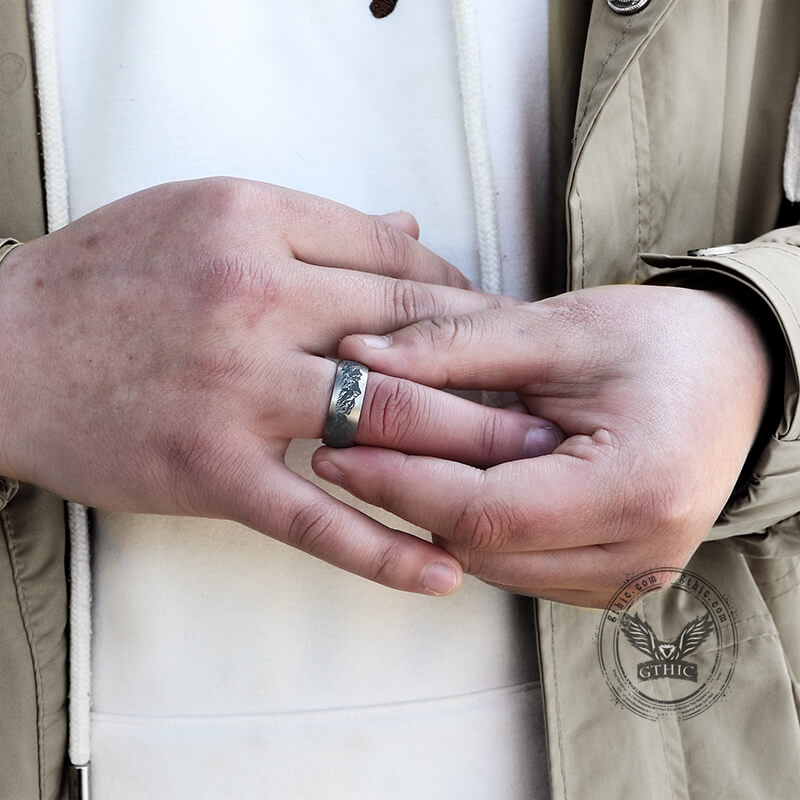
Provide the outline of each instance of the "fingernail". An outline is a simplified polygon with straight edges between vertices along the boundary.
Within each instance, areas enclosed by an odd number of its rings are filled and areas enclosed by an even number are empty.
[[[390,347],[392,343],[392,337],[389,335],[380,336],[376,335],[368,335],[357,335],[356,338],[362,342],[367,348],[374,349],[385,349]]]
[[[427,566],[423,572],[422,577],[422,584],[425,590],[434,595],[445,595],[450,593],[455,589],[458,584],[458,573],[451,565],[439,562],[435,562]]]
[[[526,434],[523,453],[526,458],[531,458],[551,453],[560,444],[563,439],[559,432],[555,428],[546,426],[532,429]]]
[[[385,220],[395,220],[401,218],[406,218],[410,216],[408,212],[401,210],[397,210],[380,215]]]
[[[329,461],[321,461],[314,464],[314,470],[317,475],[327,481],[336,485],[342,485],[345,475],[336,465]]]

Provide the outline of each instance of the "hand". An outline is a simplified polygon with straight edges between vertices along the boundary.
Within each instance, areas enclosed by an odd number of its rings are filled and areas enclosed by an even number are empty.
[[[463,289],[469,284],[457,270],[416,243],[417,225],[409,214],[377,219],[318,198],[255,182],[216,179],[160,186],[123,199],[10,253],[0,272],[0,474],[34,483],[73,500],[108,509],[231,518],[292,544],[347,569],[398,588],[444,593],[457,586],[461,568],[451,556],[427,542],[389,530],[335,500],[288,469],[282,461],[289,439],[322,435],[336,365],[321,356],[334,355],[340,337],[353,330],[381,332],[430,316],[496,307],[504,301]],[[375,374],[371,377],[358,440],[483,463],[485,438],[440,437],[434,450],[424,449],[432,431],[446,429],[450,411],[440,403],[426,416],[431,391]],[[522,453],[530,420],[469,409],[474,426],[495,432],[492,459]],[[382,413],[398,424],[384,431]],[[469,405],[454,396],[451,408]]]
[[[340,354],[388,374],[403,376],[432,386],[516,391],[529,412],[556,422],[568,437],[550,456],[498,465],[485,471],[429,457],[416,457],[374,448],[333,451],[324,447],[314,455],[316,473],[430,531],[472,574],[507,589],[581,605],[603,606],[626,578],[652,567],[683,567],[720,512],[732,490],[762,419],[770,377],[770,358],[756,325],[730,300],[710,292],[668,287],[617,286],[586,290],[527,305],[415,323],[386,337],[349,336],[340,345]]]

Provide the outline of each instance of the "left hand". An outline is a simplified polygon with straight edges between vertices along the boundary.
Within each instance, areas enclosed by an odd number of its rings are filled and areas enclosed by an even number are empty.
[[[653,567],[682,568],[715,521],[732,491],[761,422],[770,383],[770,356],[758,327],[735,302],[713,292],[660,286],[612,286],[580,291],[525,305],[415,323],[387,337],[349,336],[340,345],[340,356],[364,362],[373,369],[437,387],[515,391],[529,413],[554,421],[568,436],[551,455],[508,462],[484,470],[445,460],[370,447],[343,450],[319,449],[314,458],[316,473],[426,529],[471,573],[492,584],[519,592],[585,606],[603,606],[625,579]]]

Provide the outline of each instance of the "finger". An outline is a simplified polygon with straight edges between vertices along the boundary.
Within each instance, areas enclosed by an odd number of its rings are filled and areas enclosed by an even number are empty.
[[[317,475],[340,486],[366,502],[379,506],[462,547],[491,551],[522,552],[533,550],[554,550],[615,541],[623,534],[611,521],[602,480],[594,463],[556,450],[552,455],[502,464],[484,471],[450,461],[366,447],[344,450],[321,449],[314,454],[312,464]],[[619,501],[612,507],[618,510]]]
[[[329,200],[298,192],[292,192],[287,195],[291,207],[290,222],[286,229],[287,242],[295,258],[310,264],[371,272],[393,277],[457,287],[466,289],[472,287],[467,278],[451,264],[417,242],[414,233],[418,231],[415,219],[412,224],[408,221],[368,215]]]
[[[414,216],[407,212],[401,210],[379,215],[379,218],[391,226],[395,228],[417,240],[419,239],[420,231],[418,222]]]
[[[369,517],[334,499],[284,466],[275,464],[272,456],[266,457],[262,449],[256,447],[246,459],[251,466],[245,479],[227,488],[226,497],[231,518],[345,570],[390,587],[411,592],[440,595],[451,593],[457,589],[461,579],[461,569],[456,560],[437,546],[406,533],[389,529]]]
[[[512,391],[527,385],[528,381],[560,385],[568,394],[586,380],[587,370],[598,370],[596,354],[605,339],[597,334],[594,324],[584,324],[581,314],[564,308],[575,302],[573,298],[569,303],[562,298],[559,303],[546,301],[460,315],[444,315],[421,320],[387,335],[357,334],[345,337],[338,348],[341,357],[360,361],[381,372],[403,376],[432,386]]]
[[[482,467],[551,453],[563,440],[563,433],[552,423],[545,419],[481,405],[454,395],[401,379],[370,373],[355,442],[360,445],[369,445],[396,450],[409,454],[422,454]]]
[[[335,268],[327,269],[297,263],[294,269],[282,276],[283,291],[290,295],[303,298],[303,316],[314,321],[313,325],[305,325],[293,335],[293,342],[314,352],[334,352],[341,338],[356,330],[369,330],[375,333],[384,333],[423,319],[454,314],[467,314],[478,311],[507,307],[516,303],[513,299],[461,289]],[[264,324],[270,324],[265,317]]]
[[[355,443],[394,449],[409,453],[425,454],[481,466],[551,453],[564,438],[557,426],[542,418],[516,412],[484,406],[450,394],[401,379],[369,373]],[[288,438],[320,438],[325,425],[337,365],[328,359],[294,355],[282,368],[283,375],[292,375],[291,405],[288,410],[274,409],[272,414],[260,416],[257,433]]]
[[[632,559],[625,545],[613,545],[606,547],[593,546],[524,553],[500,553],[465,549],[444,541],[441,545],[460,562],[465,572],[493,585],[511,592],[588,607],[604,608],[628,578],[662,562]]]

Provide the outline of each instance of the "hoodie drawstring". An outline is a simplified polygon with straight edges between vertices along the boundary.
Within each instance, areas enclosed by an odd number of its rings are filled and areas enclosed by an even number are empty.
[[[499,294],[502,290],[501,254],[499,241],[497,205],[489,145],[482,83],[478,33],[473,0],[453,0],[452,10],[455,26],[464,126],[472,182],[478,241],[480,278],[480,286],[485,291]]]
[[[89,800],[91,680],[91,584],[89,531],[87,509],[81,505],[69,502],[67,512],[70,546],[70,565],[69,722],[69,766],[68,787],[70,800]],[[38,95],[48,233],[52,232],[69,223],[67,179],[58,82],[54,9],[51,0],[29,0],[29,4]]]

